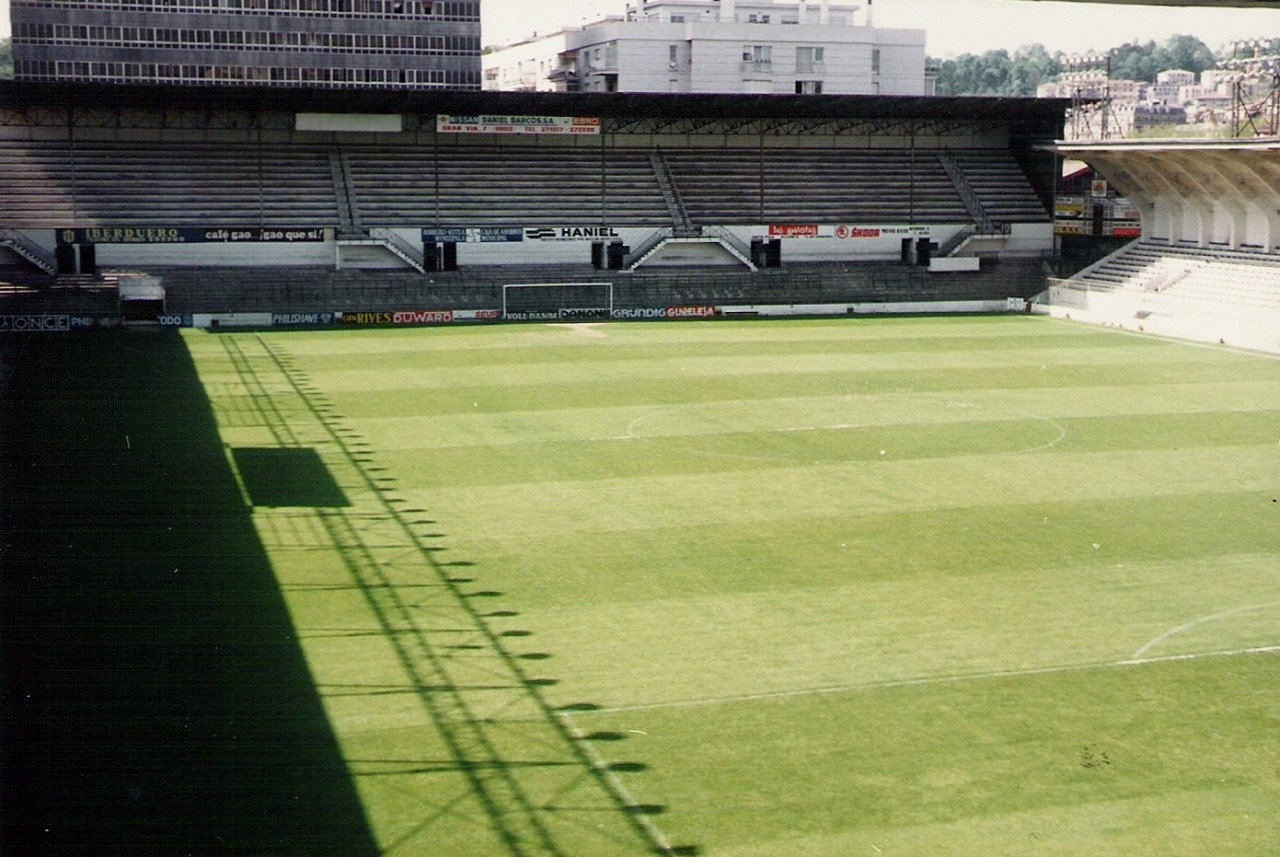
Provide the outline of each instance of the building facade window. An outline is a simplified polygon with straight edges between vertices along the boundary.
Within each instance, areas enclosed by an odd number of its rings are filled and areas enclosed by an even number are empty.
[[[822,68],[825,62],[825,48],[821,46],[801,46],[796,48],[796,73],[807,74],[812,73]]]
[[[752,71],[772,71],[772,45],[744,45],[742,55],[744,66],[749,66]]]

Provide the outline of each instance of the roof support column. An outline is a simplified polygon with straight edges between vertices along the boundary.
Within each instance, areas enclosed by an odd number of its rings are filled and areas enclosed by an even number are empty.
[[[1237,199],[1223,198],[1218,201],[1221,208],[1229,218],[1229,225],[1228,246],[1233,250],[1239,250],[1248,233],[1248,215],[1246,209]]]
[[[1181,240],[1185,234],[1185,210],[1183,200],[1167,197],[1162,200],[1167,218],[1168,225],[1167,240],[1172,244]]]
[[[1212,226],[1214,214],[1213,203],[1208,200],[1198,201],[1194,198],[1186,198],[1182,204],[1185,211],[1189,211],[1196,220],[1196,234],[1194,239],[1197,246],[1202,249],[1209,247],[1212,233]]]
[[[1253,199],[1248,202],[1249,207],[1256,213],[1261,232],[1261,242],[1265,253],[1276,253],[1280,248],[1280,212],[1267,205],[1265,200]]]
[[[1127,196],[1138,212],[1143,237],[1155,237],[1157,229],[1157,208],[1156,203],[1144,195],[1131,195]]]

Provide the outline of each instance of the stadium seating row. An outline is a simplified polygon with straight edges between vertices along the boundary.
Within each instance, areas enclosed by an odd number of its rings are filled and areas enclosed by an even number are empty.
[[[1091,288],[1108,290],[1123,289],[1168,293],[1182,300],[1259,307],[1280,307],[1280,257],[1263,253],[1214,247],[1203,248],[1145,239],[1134,243],[1073,278]]]
[[[588,221],[630,226],[671,226],[671,214],[649,154],[645,148],[530,149],[515,147],[434,147],[292,144],[215,144],[0,140],[0,208],[8,225],[29,228],[108,225],[293,226],[533,226]],[[815,222],[880,223],[952,223],[969,221],[970,214],[935,153],[897,149],[822,150],[722,149],[663,149],[670,176],[693,222],[704,224]],[[956,157],[989,217],[1003,222],[1046,222],[1046,210],[1010,152],[978,149]]]

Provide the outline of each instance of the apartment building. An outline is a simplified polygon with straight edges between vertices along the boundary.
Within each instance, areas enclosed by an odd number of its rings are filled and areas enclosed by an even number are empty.
[[[789,3],[764,0],[654,0],[627,7],[626,14],[530,39],[484,56],[484,89],[555,91],[933,95],[933,79],[926,74],[925,30],[874,28],[869,7],[833,4],[825,0],[801,0]]]
[[[210,85],[268,85],[318,87],[479,89],[481,85],[480,0],[115,0],[10,0],[15,75],[19,80]]]

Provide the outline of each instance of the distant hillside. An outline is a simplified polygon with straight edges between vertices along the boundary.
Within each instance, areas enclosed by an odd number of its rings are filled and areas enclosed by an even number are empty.
[[[929,59],[939,73],[937,91],[938,95],[1034,96],[1039,84],[1057,80],[1064,71],[1065,54],[1060,51],[1050,54],[1042,44],[1033,44],[1010,52],[1003,49],[989,51],[981,55],[967,54],[948,60]],[[1195,36],[1176,35],[1163,42],[1127,43],[1110,51],[1112,78],[1155,82],[1156,75],[1163,70],[1181,69],[1198,73],[1217,64],[1218,58],[1208,46]]]

